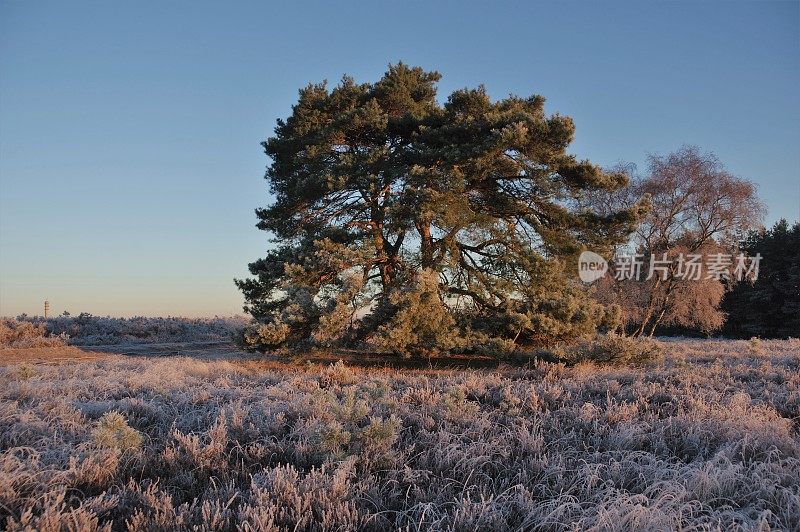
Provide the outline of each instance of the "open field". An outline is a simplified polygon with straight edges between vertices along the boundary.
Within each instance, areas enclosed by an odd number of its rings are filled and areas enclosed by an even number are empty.
[[[800,529],[800,343],[789,340],[752,344],[741,341],[666,341],[664,362],[643,368],[550,365],[489,370],[402,370],[312,365],[292,366],[251,356],[213,356],[214,346],[194,357],[127,356],[68,348],[0,350],[0,521],[9,529],[73,530],[193,528],[209,530],[490,529]]]

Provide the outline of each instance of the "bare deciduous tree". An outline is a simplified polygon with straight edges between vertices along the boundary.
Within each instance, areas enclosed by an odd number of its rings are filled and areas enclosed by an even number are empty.
[[[601,211],[631,204],[644,196],[649,198],[650,210],[632,237],[630,247],[645,258],[645,264],[651,255],[661,259],[666,255],[670,261],[667,275],[655,275],[646,280],[608,281],[597,286],[596,295],[602,302],[618,304],[622,310],[623,321],[633,328],[633,336],[653,335],[660,325],[688,326],[708,333],[720,327],[725,316],[718,308],[725,289],[719,279],[686,279],[676,275],[680,266],[676,259],[679,255],[725,253],[735,252],[743,235],[761,224],[765,209],[757,197],[754,183],[729,173],[713,153],[704,153],[694,146],[685,146],[665,156],[650,155],[647,175],[634,177],[628,190],[598,194],[586,200]],[[628,166],[616,169],[634,173],[636,167]]]

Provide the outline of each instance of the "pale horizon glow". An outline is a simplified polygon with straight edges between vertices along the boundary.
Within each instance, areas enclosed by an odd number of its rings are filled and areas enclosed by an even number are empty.
[[[598,3],[474,4],[396,3],[366,6],[321,2],[303,6],[243,2],[230,5],[209,2],[113,3],[3,2],[0,6],[0,315],[41,314],[48,298],[53,316],[64,312],[119,316],[223,316],[241,314],[243,300],[232,279],[247,276],[246,264],[264,255],[269,236],[255,228],[254,209],[270,202],[263,174],[269,162],[258,144],[273,132],[276,119],[288,116],[301,86],[327,79],[334,85],[345,73],[362,82],[377,80],[390,62],[402,61],[441,72],[440,99],[459,87],[485,85],[492,96],[541,94],[547,98],[546,112],[572,116],[578,130],[570,152],[604,166],[627,160],[643,166],[647,153],[666,153],[689,143],[716,154],[731,173],[753,180],[768,207],[767,226],[781,218],[800,219],[800,6],[797,1],[738,2]]]

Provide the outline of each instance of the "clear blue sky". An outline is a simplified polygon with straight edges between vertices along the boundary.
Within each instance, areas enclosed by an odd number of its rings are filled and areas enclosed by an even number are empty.
[[[549,111],[573,116],[578,130],[572,152],[604,165],[623,160],[642,163],[648,152],[665,153],[687,142],[715,152],[733,173],[755,180],[769,209],[769,223],[780,217],[797,219],[800,208],[800,12],[798,2],[584,3],[560,2],[541,4],[394,2],[370,6],[346,2],[286,5],[210,2],[33,2],[20,0],[0,4],[0,314],[41,313],[41,301],[49,297],[53,310],[118,315],[226,315],[240,312],[242,300],[231,279],[246,275],[246,263],[264,254],[267,236],[254,228],[254,208],[270,201],[263,175],[268,162],[258,143],[271,134],[277,118],[286,117],[301,85],[350,73],[359,81],[377,80],[389,62],[401,61],[441,71],[440,97],[454,89],[484,83],[492,96],[543,94]]]

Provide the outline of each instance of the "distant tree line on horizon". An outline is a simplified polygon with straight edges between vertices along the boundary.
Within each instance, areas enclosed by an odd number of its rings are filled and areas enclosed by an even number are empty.
[[[179,342],[229,342],[247,323],[247,319],[241,316],[204,318],[158,317],[142,317],[120,318],[105,316],[94,316],[88,313],[71,316],[66,312],[59,316],[46,318],[39,316],[20,315],[16,319],[4,318],[0,321],[0,345],[8,347],[41,347],[66,344],[84,346]]]

